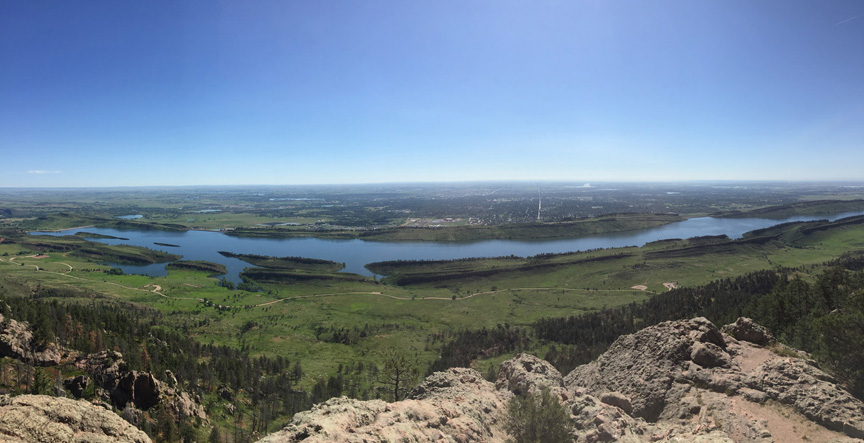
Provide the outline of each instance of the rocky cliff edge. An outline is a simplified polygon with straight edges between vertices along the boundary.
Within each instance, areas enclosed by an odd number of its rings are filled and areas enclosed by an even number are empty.
[[[0,396],[0,442],[84,443],[98,442],[150,443],[150,439],[146,434],[112,412],[85,401],[39,395],[23,395],[14,397]]]

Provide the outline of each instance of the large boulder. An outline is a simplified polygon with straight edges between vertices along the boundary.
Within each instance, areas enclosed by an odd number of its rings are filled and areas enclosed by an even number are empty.
[[[498,377],[496,381],[496,388],[500,390],[508,390],[517,395],[538,394],[543,388],[547,388],[552,392],[561,395],[566,395],[563,386],[563,378],[559,371],[549,363],[530,354],[521,353],[512,359],[502,362],[498,370]]]
[[[38,395],[23,395],[18,397],[0,396],[0,441],[56,443],[114,442],[147,443],[151,441],[147,435],[116,414],[85,401]]]
[[[760,345],[767,345],[775,340],[770,331],[766,328],[753,322],[750,318],[744,317],[739,317],[735,323],[724,325],[722,331],[738,340],[745,341]]]

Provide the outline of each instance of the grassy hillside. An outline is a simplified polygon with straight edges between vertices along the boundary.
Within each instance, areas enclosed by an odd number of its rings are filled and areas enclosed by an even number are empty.
[[[735,218],[747,218],[751,217],[755,218],[782,219],[797,216],[815,216],[848,212],[853,212],[864,211],[864,199],[853,199],[849,200],[818,200],[771,206],[745,211],[726,211],[713,214],[714,217]]]

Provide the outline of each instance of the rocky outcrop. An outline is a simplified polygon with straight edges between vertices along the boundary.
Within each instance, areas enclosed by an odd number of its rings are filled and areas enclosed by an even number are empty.
[[[547,362],[523,353],[501,364],[495,384],[484,381],[477,372],[469,369],[453,369],[431,375],[401,402],[361,401],[345,398],[333,399],[295,417],[287,428],[262,440],[268,442],[329,441],[506,441],[507,401],[514,395],[535,395],[546,389],[556,394],[569,413],[574,442],[643,442],[668,441],[719,442],[784,442],[789,441],[864,442],[864,403],[847,393],[809,359],[779,355],[762,345],[772,342],[770,332],[746,318],[720,329],[702,317],[659,324],[618,339],[609,350],[592,363],[578,367],[565,377]]]
[[[75,357],[74,353],[53,343],[50,343],[38,350],[33,341],[33,336],[26,322],[20,322],[11,318],[6,318],[0,313],[0,357],[11,357],[38,366],[55,366],[66,359]]]
[[[674,435],[689,429],[692,434],[694,421],[701,423],[702,429],[721,430],[736,441],[756,441],[770,437],[771,433],[758,419],[747,419],[743,411],[761,410],[766,402],[775,400],[787,416],[797,417],[801,424],[811,421],[819,424],[827,431],[837,431],[851,437],[864,438],[864,404],[839,387],[828,375],[803,358],[782,357],[755,343],[771,343],[770,332],[746,318],[723,328],[735,334],[743,341],[722,333],[703,317],[689,320],[666,322],[620,338],[600,357],[592,363],[578,367],[564,378],[564,385],[575,391],[599,396],[608,391],[617,391],[631,401],[633,416],[644,420],[659,429],[667,428]]]
[[[183,418],[188,417],[208,419],[199,399],[194,398],[188,393],[179,389],[176,378],[170,371],[166,371],[167,383],[159,380],[150,372],[132,371],[128,370],[127,366],[120,353],[112,351],[106,351],[100,353],[92,354],[87,357],[77,361],[76,366],[92,375],[97,387],[96,393],[102,400],[110,403],[120,410],[130,407],[140,410],[147,410],[159,404],[166,405],[173,416]]]
[[[662,323],[630,335],[622,336],[611,345],[609,350],[592,363],[575,368],[564,380],[566,385],[586,388],[596,396],[609,391],[617,391],[629,397],[632,401],[633,415],[655,422],[667,404],[666,394],[697,355],[699,363],[712,368],[716,362],[725,361],[731,358],[725,350],[727,346],[721,332],[704,318],[685,321]],[[699,357],[703,353],[711,356]]]
[[[114,413],[84,401],[38,395],[24,395],[15,397],[0,396],[0,441],[58,443],[81,442],[118,442],[143,443],[151,441],[147,435]]]
[[[510,391],[517,395],[523,395],[527,394],[534,395],[538,394],[544,387],[561,396],[566,396],[566,392],[563,388],[563,379],[559,371],[548,362],[528,354],[520,354],[515,358],[502,362],[499,368],[496,383],[496,388]]]
[[[456,368],[447,371],[435,373],[408,393],[406,400],[389,404],[380,400],[362,401],[340,397],[315,406],[311,411],[296,414],[289,425],[280,432],[265,437],[261,442],[303,442],[430,441],[455,442],[480,441],[502,441],[508,436],[502,427],[502,418],[510,395],[509,391],[498,391],[475,370]]]
[[[68,378],[63,381],[64,388],[70,392],[74,397],[79,398],[83,397],[85,390],[90,386],[91,380],[88,376],[81,375],[77,376]]]

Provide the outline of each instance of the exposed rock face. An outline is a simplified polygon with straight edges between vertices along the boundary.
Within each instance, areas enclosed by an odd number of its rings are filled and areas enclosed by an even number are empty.
[[[27,323],[5,318],[0,313],[0,357],[9,357],[24,361],[39,366],[55,366],[65,359],[75,357],[72,352],[60,347],[53,343],[49,343],[44,349],[35,350],[32,333]]]
[[[143,443],[151,441],[147,435],[114,413],[84,401],[38,395],[24,395],[15,397],[0,396],[0,441],[58,443],[81,442],[118,442]]]
[[[704,318],[661,323],[617,340],[608,351],[592,363],[578,367],[564,378],[551,365],[533,356],[521,354],[501,364],[495,386],[485,381],[471,369],[453,369],[430,376],[401,402],[387,404],[379,400],[364,402],[345,398],[333,399],[297,416],[287,428],[262,440],[267,442],[326,441],[501,441],[509,437],[502,428],[507,418],[506,404],[511,395],[534,395],[545,387],[556,393],[570,414],[574,442],[651,442],[655,441],[730,442],[785,442],[789,441],[864,442],[864,404],[837,386],[831,378],[804,358],[782,357],[755,343],[770,343],[770,332],[744,318],[724,328],[741,338],[726,335]]]
[[[84,391],[89,387],[91,380],[89,377],[81,375],[73,377],[70,377],[64,380],[63,383],[64,387],[73,395],[78,398],[82,397],[84,395]]]
[[[666,395],[673,383],[690,364],[692,355],[699,355],[702,351],[695,350],[693,346],[715,355],[698,358],[701,363],[727,360],[731,358],[724,349],[727,345],[719,330],[703,317],[686,321],[666,322],[643,330],[631,335],[622,336],[611,345],[609,350],[592,363],[575,368],[564,380],[566,385],[586,387],[594,396],[610,391],[617,391],[632,399],[633,415],[655,422],[667,404]],[[714,346],[710,348],[704,347],[706,343]]]
[[[203,419],[207,418],[203,406],[187,393],[171,386],[178,384],[172,373],[166,373],[169,383],[164,383],[154,377],[150,372],[128,371],[120,353],[109,351],[89,355],[77,362],[76,366],[87,371],[92,374],[99,389],[97,391],[104,400],[109,401],[119,409],[123,409],[129,406],[142,410],[147,410],[158,404],[166,404],[176,417],[197,417]]]
[[[302,441],[306,442],[427,441],[461,442],[476,441],[503,441],[507,436],[502,427],[502,419],[510,393],[506,391],[498,391],[475,370],[456,368],[447,371],[435,373],[409,392],[406,400],[389,404],[380,400],[360,401],[344,397],[336,398],[315,406],[311,411],[296,414],[290,425],[279,432],[265,437],[261,442],[287,442]]]

